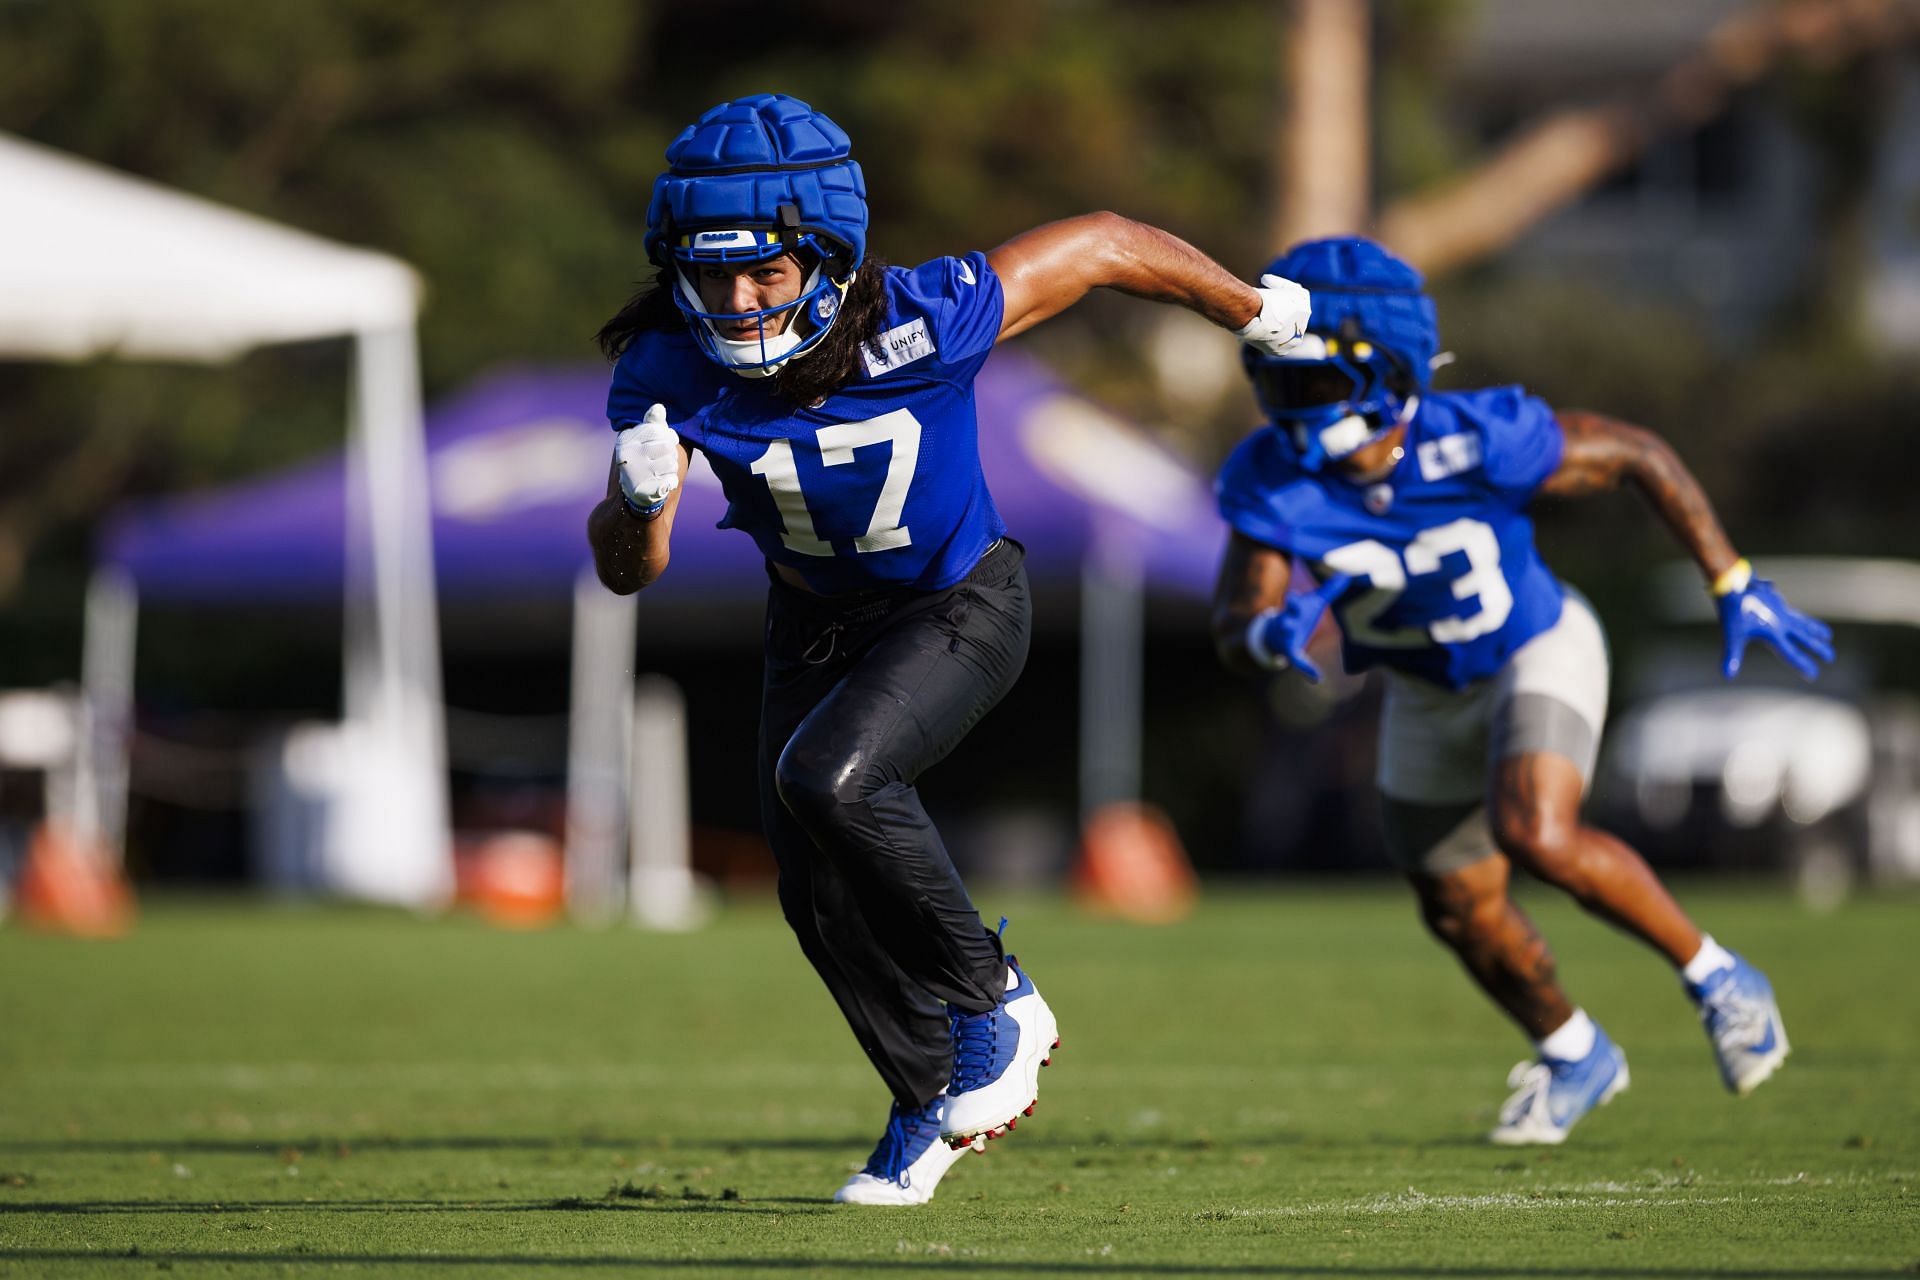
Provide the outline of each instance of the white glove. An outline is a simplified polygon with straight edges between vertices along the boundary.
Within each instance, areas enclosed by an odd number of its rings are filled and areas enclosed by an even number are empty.
[[[679,485],[679,436],[667,423],[665,405],[656,403],[647,410],[641,422],[617,433],[614,455],[620,487],[627,506],[635,516],[649,517],[658,513],[667,498]]]
[[[1279,355],[1306,331],[1311,312],[1311,297],[1307,289],[1281,276],[1262,275],[1258,291],[1262,299],[1259,313],[1243,327],[1235,331],[1235,335],[1248,345],[1267,355]]]

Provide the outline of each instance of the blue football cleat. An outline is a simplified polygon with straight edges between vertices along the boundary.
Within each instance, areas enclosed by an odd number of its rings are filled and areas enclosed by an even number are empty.
[[[1733,967],[1718,969],[1698,985],[1685,983],[1688,994],[1697,1003],[1726,1087],[1738,1095],[1746,1095],[1772,1075],[1789,1052],[1789,1044],[1770,983],[1761,971],[1735,954]]]
[[[1575,1062],[1545,1057],[1517,1064],[1509,1076],[1508,1086],[1517,1090],[1501,1109],[1499,1125],[1488,1136],[1493,1143],[1501,1145],[1561,1144],[1582,1116],[1628,1087],[1630,1077],[1624,1053],[1596,1025],[1594,1045],[1586,1057]]]
[[[928,1203],[946,1172],[968,1151],[984,1149],[984,1138],[951,1148],[940,1133],[947,1098],[941,1094],[923,1107],[905,1111],[896,1100],[892,1105],[887,1128],[864,1167],[835,1193],[834,1202],[867,1205],[904,1205]]]
[[[1056,1017],[1012,956],[1007,959],[1013,982],[996,1008],[973,1016],[950,1010],[954,1041],[954,1062],[941,1134],[950,1145],[963,1146],[978,1138],[994,1139],[1015,1127],[1020,1114],[1030,1114],[1036,1102],[1038,1073],[1059,1045]]]

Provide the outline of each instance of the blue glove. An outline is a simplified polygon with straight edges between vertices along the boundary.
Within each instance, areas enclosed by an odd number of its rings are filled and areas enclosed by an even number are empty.
[[[1788,606],[1770,581],[1752,576],[1750,565],[1743,558],[1717,582],[1717,605],[1725,641],[1723,676],[1730,681],[1739,674],[1748,642],[1756,638],[1764,640],[1805,679],[1814,680],[1820,671],[1814,659],[1830,663],[1834,656],[1829,626]]]
[[[1352,581],[1351,575],[1339,574],[1330,578],[1314,590],[1291,595],[1282,608],[1265,610],[1254,618],[1247,632],[1248,648],[1254,658],[1263,665],[1276,670],[1291,666],[1316,683],[1321,680],[1321,673],[1309,659],[1306,651],[1308,642],[1328,606],[1342,594]]]

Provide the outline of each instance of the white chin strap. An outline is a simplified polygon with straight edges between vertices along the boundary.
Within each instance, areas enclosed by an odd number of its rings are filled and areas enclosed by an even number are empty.
[[[1366,445],[1377,435],[1390,428],[1376,429],[1363,415],[1351,414],[1320,430],[1318,438],[1322,450],[1328,462],[1336,462],[1350,455]],[[1411,420],[1419,404],[1419,396],[1408,397],[1394,426]]]
[[[1320,446],[1326,458],[1331,461],[1337,461],[1364,446],[1375,430],[1363,415],[1351,414],[1320,430],[1318,437]]]
[[[722,335],[714,321],[703,319],[713,340],[717,357],[735,374],[750,379],[770,377],[778,372],[789,360],[806,352],[795,352],[803,340],[795,331],[798,316],[807,303],[795,303],[786,313],[786,322],[780,333],[772,336],[759,336],[743,339],[730,339]],[[679,288],[697,310],[705,309],[697,289],[684,272],[677,272]],[[803,298],[811,294],[817,285],[822,268],[817,264],[803,282],[800,293]],[[762,327],[766,322],[774,317],[762,317]]]
[[[728,339],[715,332],[713,336],[719,358],[737,375],[752,379],[774,376],[791,358],[801,339],[792,333],[792,323],[790,318],[786,329],[770,338]]]

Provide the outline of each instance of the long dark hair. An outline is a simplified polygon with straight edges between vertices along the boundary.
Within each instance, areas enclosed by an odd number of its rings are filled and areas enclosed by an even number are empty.
[[[856,272],[833,326],[814,348],[780,368],[771,381],[771,390],[781,399],[802,407],[814,404],[851,380],[859,371],[863,347],[878,351],[876,344],[887,310],[884,283],[889,263],[870,255]],[[608,360],[617,360],[642,331],[675,331],[688,323],[671,296],[664,270],[639,291],[596,333],[596,342]]]

